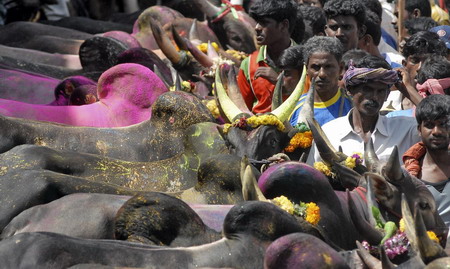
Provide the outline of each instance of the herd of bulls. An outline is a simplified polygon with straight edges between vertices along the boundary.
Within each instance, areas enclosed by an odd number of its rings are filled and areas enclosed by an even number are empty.
[[[347,157],[328,145],[326,138],[313,117],[313,87],[299,117],[309,126],[325,162],[333,166],[333,183],[321,172],[297,160],[304,159],[307,148],[283,156],[287,161],[262,167],[284,150],[297,131],[287,120],[303,90],[306,71],[289,99],[281,103],[281,90],[276,88],[272,113],[284,126],[263,123],[258,126],[226,125],[222,124],[252,117],[241,97],[236,82],[236,69],[241,60],[223,48],[236,48],[246,53],[255,50],[253,29],[255,22],[243,11],[238,11],[238,19],[231,12],[215,22],[199,22],[165,6],[152,6],[142,11],[122,16],[115,23],[78,17],[65,18],[54,25],[15,21],[0,28],[0,157],[0,268],[395,268],[436,268],[448,266],[450,261],[445,250],[448,230],[436,211],[434,198],[425,186],[401,168],[396,149],[387,163],[379,163],[370,141],[365,145],[364,164],[353,170],[340,164]],[[376,259],[359,242],[377,246],[385,238],[385,231],[375,228],[378,221],[399,223],[402,217],[409,242],[407,255],[390,262],[385,250],[382,246]],[[270,201],[284,195],[294,204],[315,203],[320,209],[320,219],[316,225],[283,210]],[[210,19],[222,10],[205,0],[192,0],[200,12]],[[221,116],[216,119],[204,103],[210,100],[217,100]],[[218,44],[217,50],[209,43],[206,54],[196,46],[209,41]],[[439,244],[431,240],[427,234],[431,229],[440,240]],[[181,80],[192,82],[196,87],[182,86]]]

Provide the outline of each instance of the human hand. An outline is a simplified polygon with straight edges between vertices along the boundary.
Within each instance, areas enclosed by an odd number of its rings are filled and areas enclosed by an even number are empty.
[[[268,67],[259,67],[256,71],[254,77],[254,79],[260,77],[264,78],[268,80],[273,84],[276,84],[278,76],[278,73],[273,70],[272,68]]]

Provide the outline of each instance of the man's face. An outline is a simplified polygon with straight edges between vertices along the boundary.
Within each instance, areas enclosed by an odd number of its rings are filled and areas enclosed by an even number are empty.
[[[443,118],[436,120],[424,120],[418,127],[419,133],[421,137],[423,142],[428,150],[448,150],[449,145],[450,141],[450,128],[449,123],[447,118]]]
[[[284,76],[283,87],[282,91],[283,95],[287,95],[288,96],[292,93],[299,81],[301,76],[302,71],[295,69],[284,69]]]
[[[348,51],[348,50],[357,48],[359,39],[359,31],[357,23],[353,16],[336,16],[336,17],[329,19],[325,28],[325,32],[327,36],[335,37],[339,39],[343,45],[344,49],[344,52]]]
[[[315,89],[318,94],[331,92],[335,93],[338,89],[338,81],[342,71],[343,67],[336,59],[334,55],[326,52],[316,52],[311,55],[308,60],[307,67],[307,73],[311,79],[316,78],[314,83]]]
[[[349,93],[353,98],[353,104],[355,108],[359,111],[361,115],[370,116],[374,116],[378,114],[383,104],[386,99],[389,89],[387,85],[381,82],[368,81],[367,83],[361,84],[353,87],[349,89]]]
[[[399,14],[397,5],[394,5],[394,17],[392,21],[390,22],[392,23],[395,30],[398,34],[398,26]],[[410,13],[405,9],[403,13],[403,16],[402,21],[405,21],[411,18],[412,18],[412,14]]]
[[[404,63],[404,65],[408,72],[410,77],[410,80],[415,83],[413,84],[414,86],[417,82],[416,77],[419,69],[420,69],[422,62],[430,55],[426,54],[415,54],[407,57]]]
[[[261,18],[263,19],[257,21],[257,23],[255,27],[256,37],[257,44],[261,46],[262,45],[270,45],[274,43],[279,41],[279,37],[281,34],[282,23],[280,23],[270,18]]]

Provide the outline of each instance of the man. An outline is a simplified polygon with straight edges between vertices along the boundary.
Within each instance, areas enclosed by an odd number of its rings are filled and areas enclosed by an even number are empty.
[[[307,74],[311,79],[311,83],[314,83],[315,92],[314,99],[314,116],[320,125],[339,117],[345,116],[352,106],[351,100],[338,86],[339,79],[343,72],[344,65],[341,61],[343,52],[343,48],[341,44],[336,38],[317,36],[308,40],[303,47],[303,60],[307,67]],[[293,113],[290,118],[291,125],[295,126],[298,122],[298,118],[302,107],[306,98],[306,94],[301,96]]]
[[[403,18],[399,18],[405,21],[412,18],[425,17],[431,17],[431,8],[430,1],[428,0],[407,0],[409,1],[405,1],[405,9],[403,13]],[[398,5],[394,5],[394,11],[395,19],[393,19],[391,23],[393,24],[396,31],[397,32],[398,32],[398,28],[397,23],[399,19]]]
[[[371,58],[371,65],[366,64],[357,67],[351,66],[344,76],[345,85],[348,93],[353,99],[353,104],[354,108],[344,117],[338,118],[329,122],[322,127],[331,144],[337,149],[341,146],[343,151],[346,155],[350,156],[356,152],[364,152],[364,142],[372,138],[374,145],[374,149],[380,160],[386,161],[392,152],[394,145],[398,147],[400,156],[412,145],[416,143],[420,140],[416,130],[416,124],[414,119],[406,117],[388,118],[379,114],[379,112],[391,86],[398,81],[398,76],[396,71],[392,70],[388,63],[384,60],[377,57],[367,56]],[[308,163],[312,165],[315,161],[322,161],[315,145],[309,154]],[[365,62],[363,57],[361,63]]]
[[[450,181],[450,153],[449,149],[450,141],[450,96],[435,94],[427,97],[420,102],[416,110],[416,119],[418,124],[417,128],[421,138],[421,141],[410,148],[403,156],[403,160],[407,171],[412,175],[423,181],[435,198],[438,207],[437,209],[447,226],[450,226],[450,185],[446,184]]]
[[[285,49],[294,44],[290,37],[294,27],[297,14],[297,3],[292,0],[256,0],[250,8],[249,14],[258,23],[255,27],[257,44],[261,47],[242,62],[238,76],[238,84],[247,106],[253,113],[262,113],[270,111],[273,92],[278,75],[278,71],[276,64],[280,55]]]
[[[330,0],[325,3],[324,9],[327,19],[327,24],[325,28],[325,32],[327,36],[335,37],[339,39],[343,45],[344,49],[344,53],[349,50],[357,48],[359,39],[364,35],[366,29],[364,24],[366,15],[364,5],[358,0]]]

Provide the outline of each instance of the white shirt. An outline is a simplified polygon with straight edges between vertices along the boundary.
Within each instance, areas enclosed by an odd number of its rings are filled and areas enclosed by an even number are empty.
[[[402,163],[401,159],[404,152],[417,142],[421,141],[417,128],[417,123],[414,117],[394,117],[390,118],[380,115],[377,121],[374,131],[371,136],[374,144],[374,149],[380,161],[387,161],[393,150],[395,145],[398,147],[399,155],[399,161]],[[337,151],[341,145],[344,154],[351,156],[356,152],[364,154],[364,143],[361,137],[352,130],[349,119],[350,111],[347,116],[338,118],[327,123],[322,126],[323,131],[327,136],[330,142]],[[311,165],[315,162],[322,160],[314,143],[309,154],[307,163]]]

